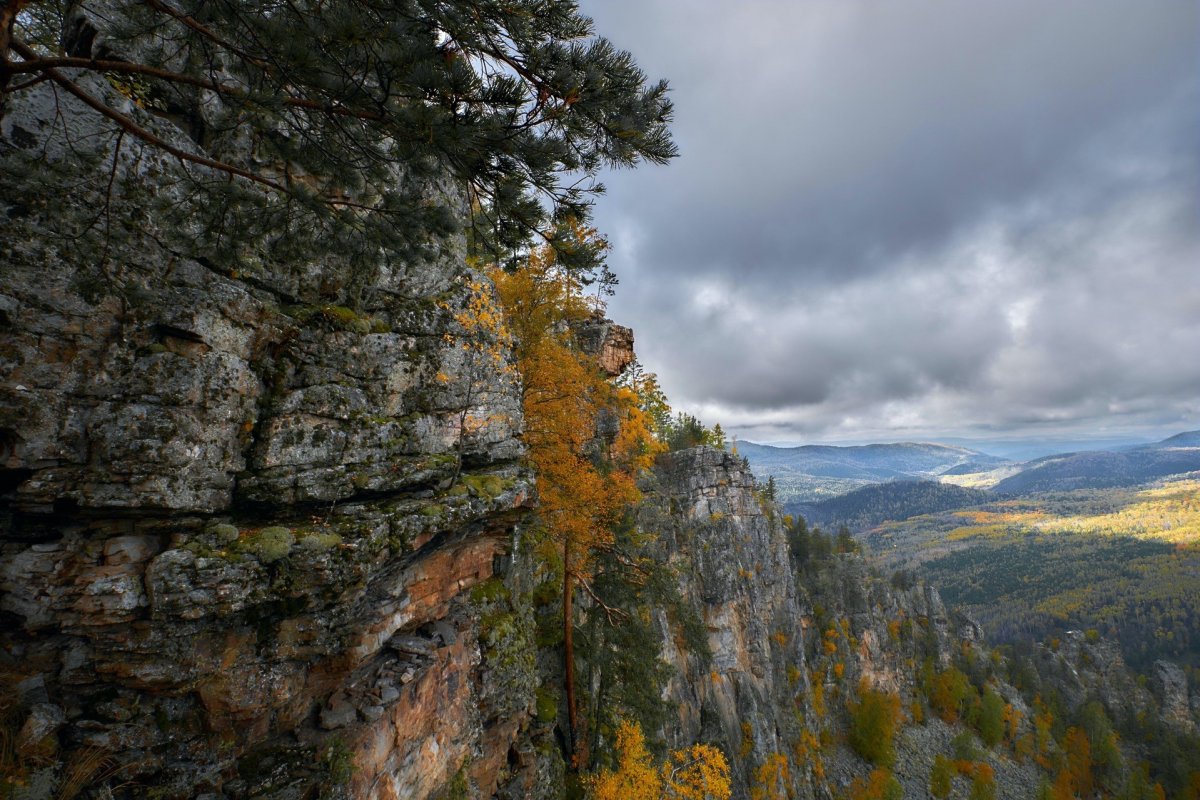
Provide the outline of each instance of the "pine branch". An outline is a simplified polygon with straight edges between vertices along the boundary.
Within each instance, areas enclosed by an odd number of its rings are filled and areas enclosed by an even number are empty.
[[[15,39],[11,46],[21,54],[32,53],[26,59],[9,65],[8,70],[14,74],[42,72],[62,68],[76,68],[108,73],[143,75],[208,90],[243,100],[255,100],[250,93],[238,87],[152,66],[125,61],[72,57],[38,57],[34,51]],[[378,112],[360,111],[334,103],[324,103],[309,99],[290,96],[275,98],[284,105],[333,115],[346,116],[361,120],[384,121],[386,116]],[[15,92],[32,83],[9,89]]]

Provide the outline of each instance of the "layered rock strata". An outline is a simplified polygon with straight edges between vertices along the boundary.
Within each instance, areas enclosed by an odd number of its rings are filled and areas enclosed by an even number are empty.
[[[0,664],[20,738],[32,798],[95,766],[85,783],[114,777],[128,795],[163,797],[424,797],[459,779],[486,796],[518,769],[508,754],[534,703],[529,680],[498,681],[497,665],[472,590],[508,567],[511,536],[531,502],[531,478],[519,464],[522,411],[511,371],[478,368],[471,345],[481,336],[461,320],[473,283],[460,242],[451,240],[404,264],[389,260],[352,288],[338,264],[258,261],[254,266],[186,255],[164,244],[151,218],[130,225],[91,259],[67,251],[31,177],[0,199],[5,217],[0,276]],[[150,149],[126,142],[118,153],[89,110],[37,88],[13,100],[0,125],[0,147],[6,154],[40,152],[53,168],[109,169],[124,192],[162,180],[173,167]]]

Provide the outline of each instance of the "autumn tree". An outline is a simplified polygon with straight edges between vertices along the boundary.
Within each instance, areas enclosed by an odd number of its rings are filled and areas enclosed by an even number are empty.
[[[590,800],[727,800],[731,795],[729,768],[723,753],[718,748],[701,744],[675,751],[660,765],[655,765],[647,749],[643,732],[636,723],[625,721],[620,724],[616,732],[615,748],[617,756],[616,769],[600,771],[586,780]]]
[[[779,753],[770,753],[754,772],[750,795],[752,800],[786,800],[791,792],[791,782],[790,767],[786,756]]]
[[[903,788],[892,774],[887,769],[877,768],[864,778],[856,778],[847,789],[844,800],[901,800],[903,796]]]
[[[942,754],[936,754],[929,780],[929,792],[933,797],[943,800],[949,796],[952,790],[955,771],[953,761]]]
[[[507,359],[512,340],[490,284],[477,272],[473,270],[460,275],[460,287],[466,294],[466,299],[461,308],[452,311],[452,305],[446,301],[439,303],[442,309],[453,314],[454,321],[461,333],[460,337],[448,332],[442,336],[445,345],[459,347],[463,365],[461,370],[464,395],[458,415],[458,429],[455,470],[451,482],[457,482],[462,470],[464,453],[469,436],[478,433],[497,420],[479,416],[475,413],[475,405],[481,394],[498,381],[511,379],[513,370]],[[447,383],[452,379],[442,371],[435,376],[438,383]]]
[[[896,694],[871,688],[864,680],[858,687],[858,698],[847,703],[850,720],[848,742],[858,754],[876,766],[891,766],[895,759],[894,739],[901,719],[900,699]]]
[[[955,667],[950,667],[944,671],[934,675],[928,690],[930,705],[943,721],[950,723],[957,721],[968,699],[974,690],[965,674]]]
[[[991,766],[985,763],[977,763],[973,771],[969,800],[996,800],[996,788],[994,771]]]
[[[1063,742],[1063,746],[1066,762],[1063,772],[1069,776],[1069,784],[1073,792],[1080,797],[1091,797],[1094,781],[1091,745],[1085,732],[1079,728],[1071,727],[1067,732]]]
[[[554,250],[545,246],[534,251],[519,270],[493,269],[492,274],[509,329],[521,378],[528,458],[538,478],[540,551],[549,565],[561,572],[565,689],[571,750],[576,749],[578,724],[576,692],[573,606],[576,589],[581,590],[613,624],[619,621],[622,612],[603,603],[590,583],[597,555],[612,550],[614,527],[639,494],[635,484],[636,474],[649,467],[658,448],[651,435],[648,420],[633,389],[612,384],[601,372],[597,361],[575,346],[571,330],[593,316],[578,273],[561,265]],[[597,425],[600,414],[617,423],[611,439],[598,434]],[[596,237],[593,231],[577,228],[575,235],[581,241]]]

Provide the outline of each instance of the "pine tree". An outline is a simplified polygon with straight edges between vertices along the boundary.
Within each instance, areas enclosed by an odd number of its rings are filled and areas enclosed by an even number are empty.
[[[156,215],[176,214],[209,252],[257,236],[267,245],[346,254],[377,262],[381,253],[400,253],[459,228],[466,197],[473,248],[489,262],[519,253],[532,235],[540,235],[556,247],[561,264],[595,267],[597,252],[571,238],[565,219],[585,219],[603,167],[666,162],[677,153],[667,127],[673,112],[666,82],[650,82],[629,54],[598,35],[572,0],[329,0],[319,3],[279,3],[260,0],[160,0],[113,4],[6,1],[0,3],[0,116],[16,96],[49,87],[108,126],[114,175],[122,148],[136,145],[166,153],[183,166],[173,178],[187,185],[152,208]],[[36,152],[9,153],[6,171],[52,177]],[[420,187],[449,179],[458,187],[439,199]],[[78,185],[79,175],[65,174],[50,191],[65,191]]]
[[[711,444],[718,449],[725,450],[727,446],[727,443],[725,433],[722,427],[719,423],[716,423],[711,432]]]
[[[765,498],[771,501],[775,501],[777,498],[777,484],[773,475],[768,477],[768,481],[764,490],[764,494]]]

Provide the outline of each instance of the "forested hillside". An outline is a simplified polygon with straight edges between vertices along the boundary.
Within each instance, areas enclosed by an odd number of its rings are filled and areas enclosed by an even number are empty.
[[[900,521],[917,516],[983,504],[994,497],[986,491],[929,481],[905,480],[870,485],[840,496],[812,503],[784,503],[785,511],[804,517],[809,524],[830,529],[844,525],[854,532],[859,532],[888,521]]]
[[[1200,470],[1200,447],[1181,447],[1177,448],[1151,448],[1122,452],[1089,452],[1046,457],[1024,465],[1021,471],[996,483],[992,490],[998,494],[1018,495],[1079,489],[1135,486],[1165,476]]]
[[[865,533],[864,542],[888,569],[910,569],[941,586],[948,601],[970,609],[994,637],[1010,641],[1056,635],[1069,628],[1094,629],[1119,642],[1126,656],[1138,669],[1147,669],[1155,659],[1166,657],[1200,665],[1200,483],[1183,478],[1146,489],[1092,489],[1034,495],[1020,499],[996,501],[967,510],[943,512],[883,525]]]

